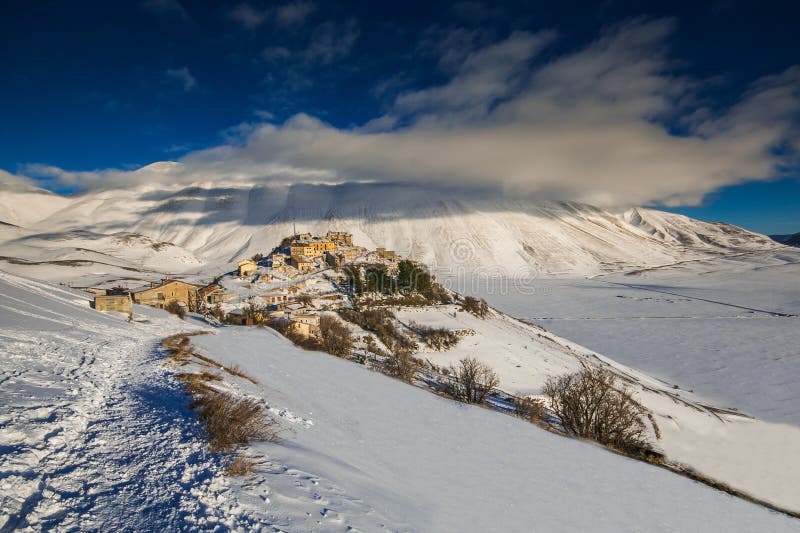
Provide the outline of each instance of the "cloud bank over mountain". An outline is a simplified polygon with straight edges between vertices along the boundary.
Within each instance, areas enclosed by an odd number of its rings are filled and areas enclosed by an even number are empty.
[[[680,63],[670,56],[668,45],[674,22],[663,20],[632,20],[605,30],[597,39],[581,49],[556,55],[552,50],[559,37],[556,31],[516,32],[501,41],[469,53],[446,84],[401,92],[383,115],[356,127],[337,128],[307,114],[298,114],[281,124],[261,123],[240,125],[218,146],[190,153],[175,163],[159,163],[131,171],[113,169],[75,172],[36,164],[22,167],[22,173],[74,188],[121,187],[150,182],[170,184],[200,181],[282,181],[293,182],[396,181],[495,187],[510,194],[579,201],[604,206],[644,204],[693,205],[721,187],[751,180],[769,180],[796,165],[800,142],[797,125],[800,114],[800,67],[793,66],[782,72],[756,80],[740,98],[724,108],[709,105],[703,94],[715,82],[680,76]]]

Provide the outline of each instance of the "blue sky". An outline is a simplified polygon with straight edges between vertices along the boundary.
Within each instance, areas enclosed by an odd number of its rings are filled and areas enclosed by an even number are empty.
[[[790,69],[800,63],[796,34],[799,7],[789,2],[651,2],[483,3],[479,1],[452,3],[194,2],[184,0],[114,2],[8,1],[0,5],[0,64],[4,73],[0,91],[0,169],[33,177],[54,190],[67,191],[132,181],[129,171],[164,159],[186,161],[186,180],[222,169],[222,175],[332,176],[365,179],[443,179],[462,184],[490,184],[534,197],[587,201],[600,204],[646,203],[708,220],[724,220],[766,233],[800,232],[800,188],[796,163],[799,72]],[[487,151],[477,164],[465,156],[463,165],[435,160],[473,152],[476,145]],[[607,145],[594,145],[598,133],[609,132]],[[297,151],[299,144],[321,146],[318,150]],[[525,145],[543,153],[525,158]]]

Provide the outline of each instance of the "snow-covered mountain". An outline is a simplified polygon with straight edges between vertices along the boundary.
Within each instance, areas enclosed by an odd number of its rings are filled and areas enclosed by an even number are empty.
[[[446,189],[405,184],[347,183],[336,185],[316,184],[227,186],[208,183],[187,187],[146,186],[137,188],[95,191],[67,197],[36,190],[12,197],[8,191],[0,192],[0,203],[15,205],[15,210],[0,216],[0,220],[15,225],[0,228],[3,256],[38,261],[69,260],[98,261],[97,254],[118,259],[110,262],[123,268],[145,267],[171,272],[205,270],[209,272],[225,267],[243,255],[267,251],[294,230],[323,233],[330,229],[352,231],[356,243],[367,247],[384,246],[431,265],[440,274],[481,271],[497,275],[584,275],[655,266],[720,254],[751,252],[780,246],[767,237],[726,224],[701,222],[682,216],[644,208],[610,211],[582,204],[538,201],[483,191]]]
[[[0,228],[7,226],[26,226],[31,225],[47,217],[56,211],[65,207],[70,203],[70,199],[34,186],[0,169]]]
[[[770,237],[777,242],[781,243],[785,245],[790,246],[800,247],[800,232],[788,235],[771,235]]]

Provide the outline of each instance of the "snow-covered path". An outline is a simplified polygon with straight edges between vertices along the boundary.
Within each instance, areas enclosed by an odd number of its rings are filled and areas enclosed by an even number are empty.
[[[24,529],[141,530],[185,529],[191,527],[249,528],[257,522],[246,514],[239,516],[226,499],[227,485],[219,461],[204,450],[199,427],[187,411],[187,400],[161,363],[157,348],[160,338],[184,325],[172,318],[154,316],[145,323],[130,324],[120,315],[104,315],[89,309],[87,301],[76,294],[0,273],[0,292],[3,296],[0,343],[0,428],[0,530]]]

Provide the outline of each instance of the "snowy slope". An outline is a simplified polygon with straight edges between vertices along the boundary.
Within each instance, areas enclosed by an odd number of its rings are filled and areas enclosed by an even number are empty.
[[[219,460],[206,452],[198,424],[192,420],[185,397],[162,364],[155,348],[163,336],[191,327],[164,313],[136,306],[138,322],[128,323],[124,315],[96,313],[81,294],[0,272],[0,469],[0,531],[95,530],[159,531],[196,527],[252,528],[261,522],[257,516],[237,511]]]
[[[207,183],[185,188],[145,186],[137,189],[94,191],[68,198],[66,206],[44,217],[19,244],[59,247],[53,243],[61,232],[90,231],[110,236],[122,232],[141,235],[159,243],[171,243],[196,257],[210,271],[228,266],[239,256],[268,251],[297,226],[297,230],[324,233],[329,229],[351,231],[357,244],[370,247],[383,246],[427,263],[441,276],[478,271],[508,276],[583,275],[656,266],[723,253],[780,248],[772,239],[724,224],[708,224],[677,215],[642,208],[612,213],[584,205],[502,197],[487,191],[450,190],[401,184],[281,185],[224,186]],[[193,269],[192,258],[163,267]],[[11,251],[25,257],[25,250],[13,247]],[[94,249],[90,241],[84,248]]]
[[[252,394],[265,396],[273,407],[293,421],[282,446],[256,445],[256,449],[269,456],[270,473],[260,478],[276,488],[269,496],[273,514],[282,530],[373,531],[378,529],[445,532],[484,531],[764,531],[797,527],[796,521],[755,507],[665,471],[609,453],[590,444],[558,437],[520,420],[477,407],[455,403],[330,356],[296,349],[270,330],[225,328],[219,334],[195,339],[201,352],[226,363],[238,364],[261,383],[248,387]],[[274,473],[290,474],[290,480]]]
[[[236,363],[259,381],[257,385],[241,380],[241,391],[265,398],[283,428],[279,444],[255,444],[249,452],[259,463],[254,477],[240,482],[223,477],[219,459],[207,454],[181,394],[154,348],[160,337],[192,326],[158,311],[137,307],[138,322],[128,323],[123,316],[93,312],[80,294],[3,273],[0,277],[0,449],[0,528],[75,530],[107,529],[154,530],[196,529],[294,531],[574,531],[793,531],[798,521],[651,466],[617,456],[592,445],[552,435],[528,423],[484,409],[457,404],[328,355],[299,350],[270,330],[228,327],[194,339],[200,351],[224,363]]]
[[[800,428],[784,424],[772,424],[739,415],[734,412],[722,412],[698,395],[673,387],[671,383],[656,379],[534,326],[497,314],[483,320],[463,312],[452,313],[456,309],[410,308],[399,312],[398,317],[405,325],[413,322],[460,331],[468,331],[456,347],[442,353],[424,347],[419,355],[438,365],[450,365],[465,357],[474,357],[484,362],[498,373],[501,389],[516,395],[538,395],[548,377],[579,371],[583,365],[599,365],[609,368],[629,382],[639,401],[653,413],[662,433],[662,439],[651,438],[670,460],[687,465],[719,481],[783,508],[800,511],[800,494],[794,488],[800,473],[800,462],[793,459],[793,449],[800,447]]]

